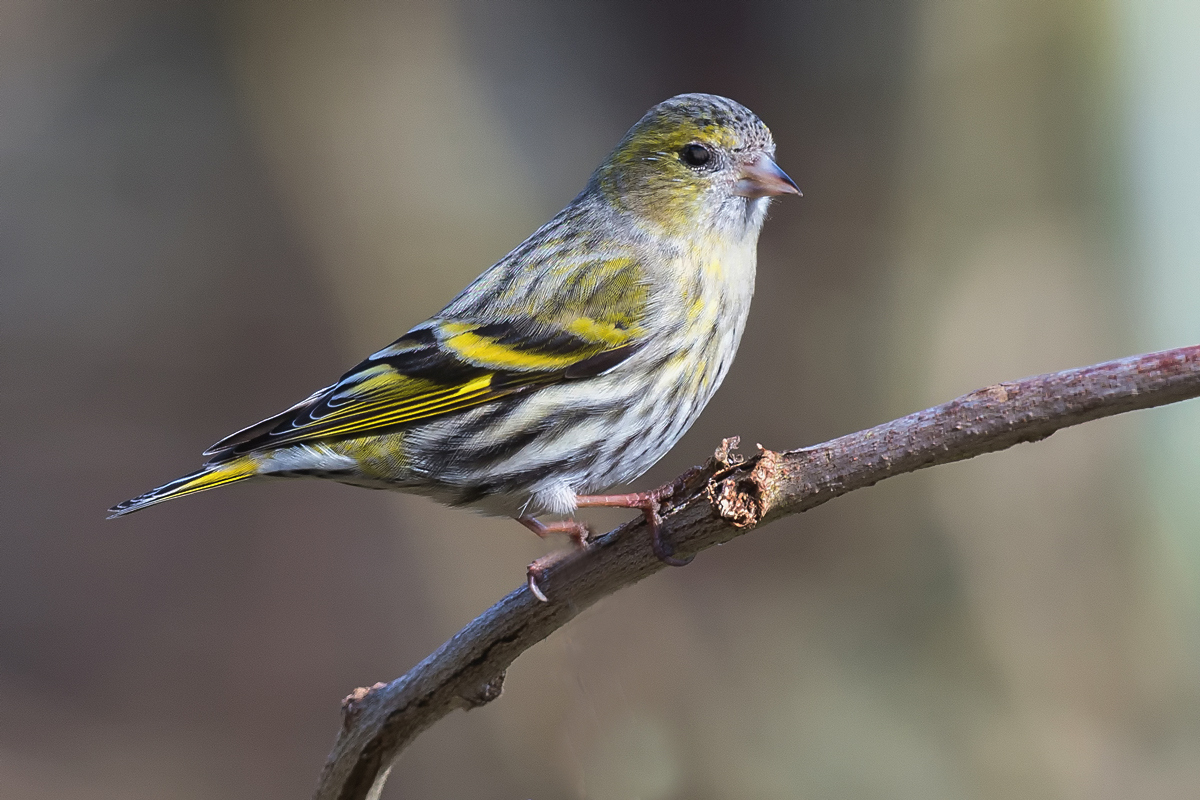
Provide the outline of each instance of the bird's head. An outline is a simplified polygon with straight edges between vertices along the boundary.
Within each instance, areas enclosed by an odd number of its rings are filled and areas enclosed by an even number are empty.
[[[596,172],[589,187],[600,192],[613,206],[665,231],[682,234],[694,229],[721,230],[730,234],[758,232],[771,196],[800,193],[794,182],[774,163],[775,144],[769,130],[753,112],[732,100],[709,94],[682,94],[654,106],[631,129]]]

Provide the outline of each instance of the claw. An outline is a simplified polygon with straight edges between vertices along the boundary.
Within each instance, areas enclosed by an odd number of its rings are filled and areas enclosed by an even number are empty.
[[[517,517],[517,521],[542,538],[554,533],[565,533],[569,535],[577,550],[583,550],[588,547],[591,529],[584,523],[571,519],[546,524],[530,516]],[[544,574],[545,568],[567,557],[567,553],[559,552],[549,554],[531,563],[527,569],[527,585],[531,593],[542,602],[550,602],[538,583]]]
[[[682,567],[691,563],[695,556],[694,554],[685,558],[678,558],[673,555],[673,551],[669,550],[666,544],[662,539],[660,529],[656,524],[650,523],[651,527],[651,544],[652,550],[657,558],[662,562],[670,566]]]
[[[549,603],[548,598],[538,584],[538,576],[535,572],[532,564],[527,571],[527,585],[531,593],[540,601],[544,603]]]

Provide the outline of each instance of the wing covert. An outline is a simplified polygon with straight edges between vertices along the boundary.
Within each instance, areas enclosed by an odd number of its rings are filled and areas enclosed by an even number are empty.
[[[205,452],[219,460],[239,454],[318,439],[352,437],[461,411],[501,398],[556,383],[596,376],[618,365],[642,347],[637,330],[602,327],[599,335],[586,338],[564,328],[504,323],[479,324],[435,321],[412,331],[350,370],[337,382],[290,409],[222,440]]]

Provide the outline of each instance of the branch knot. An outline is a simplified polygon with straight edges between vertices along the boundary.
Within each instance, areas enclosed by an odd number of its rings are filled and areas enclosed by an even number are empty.
[[[378,682],[369,687],[359,687],[343,699],[341,704],[343,728],[348,730],[361,709],[361,704],[371,693],[386,687],[386,683]]]
[[[735,474],[718,481],[711,481],[706,488],[706,496],[716,515],[738,528],[750,528],[762,521],[771,509],[778,491],[779,473],[783,466],[783,460],[781,454],[758,445],[759,455],[752,460],[753,466],[748,475],[742,476]],[[716,461],[725,449],[725,458],[729,458],[726,445],[732,440],[726,439],[714,457]],[[733,447],[738,442],[734,438]]]
[[[506,669],[486,682],[460,694],[459,697],[465,710],[469,710],[483,706],[501,696],[506,675]]]

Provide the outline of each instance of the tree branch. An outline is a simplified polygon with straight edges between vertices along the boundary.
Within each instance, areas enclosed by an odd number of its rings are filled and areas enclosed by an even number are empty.
[[[745,461],[729,453],[737,441],[728,439],[704,467],[685,475],[663,514],[663,538],[682,554],[691,554],[733,539],[754,527],[786,515],[801,512],[885,478],[1043,439],[1059,429],[1103,417],[1200,396],[1200,349],[1197,345],[989,386],[942,405],[818,445],[787,452],[765,450]],[[551,602],[539,602],[524,586],[510,593],[398,680],[354,692],[343,704],[343,725],[314,795],[317,800],[358,800],[378,797],[393,759],[421,732],[454,709],[478,707],[499,696],[506,668],[521,654],[601,598],[665,568],[649,547],[649,535],[640,517],[596,539],[589,548],[549,568],[540,584]]]

